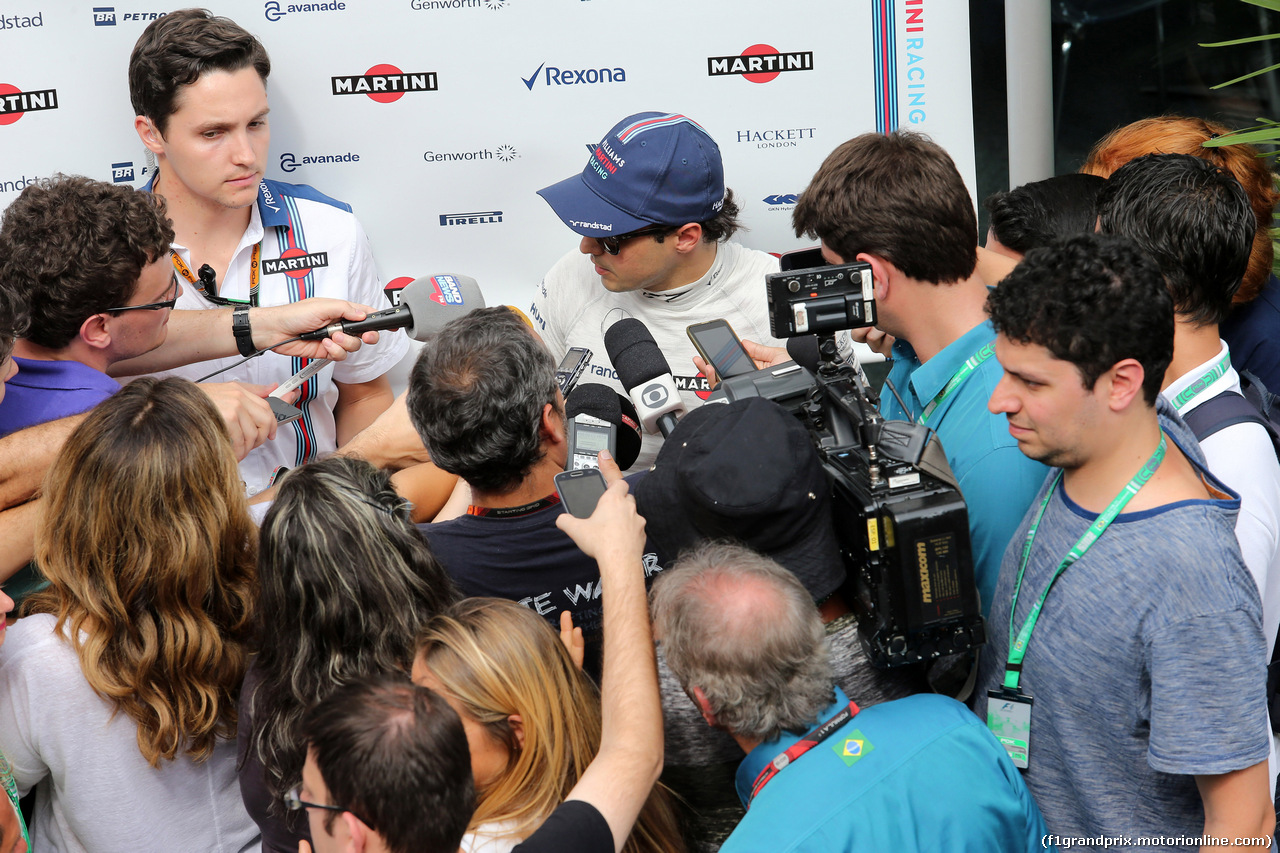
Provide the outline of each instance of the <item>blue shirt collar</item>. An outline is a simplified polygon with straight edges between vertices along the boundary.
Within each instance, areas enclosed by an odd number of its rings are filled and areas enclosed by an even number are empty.
[[[834,686],[835,700],[826,708],[800,733],[792,733],[784,730],[778,738],[761,743],[744,758],[735,775],[735,787],[739,797],[745,807],[748,803],[752,786],[762,769],[780,753],[787,749],[799,740],[812,728],[820,722],[828,720],[849,704],[850,700],[839,687]]]
[[[924,406],[934,399],[965,361],[994,339],[995,333],[992,323],[988,320],[965,333],[912,372],[909,384],[920,405]],[[909,352],[911,358],[915,358],[915,351],[907,344],[900,350],[904,355]]]

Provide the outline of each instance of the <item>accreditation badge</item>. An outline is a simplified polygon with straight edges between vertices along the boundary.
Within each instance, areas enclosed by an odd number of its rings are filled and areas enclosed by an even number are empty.
[[[1024,770],[1028,768],[1032,697],[1017,691],[994,689],[988,691],[988,727],[1005,748],[1016,767]]]

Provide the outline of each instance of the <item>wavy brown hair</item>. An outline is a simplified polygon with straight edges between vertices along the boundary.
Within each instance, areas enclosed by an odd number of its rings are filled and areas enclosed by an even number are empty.
[[[471,832],[484,823],[511,821],[510,834],[523,839],[533,832],[568,795],[597,753],[601,738],[601,707],[596,686],[576,666],[553,629],[542,617],[514,601],[469,597],[432,619],[418,636],[418,659],[442,686],[441,692],[458,700],[466,714],[485,727],[489,736],[506,746],[509,763],[500,777],[485,789],[477,789],[477,805],[468,827]],[[680,853],[685,850],[668,790],[659,785],[652,791],[623,850],[627,853]],[[522,748],[508,721],[509,715],[521,715],[524,735]]]
[[[198,762],[210,756],[218,739],[235,736],[236,698],[247,665],[246,643],[251,633],[255,584],[256,530],[249,516],[237,464],[226,428],[209,398],[189,380],[142,378],[97,406],[71,435],[45,479],[45,509],[36,536],[35,559],[51,586],[29,600],[23,612],[56,614],[58,631],[75,649],[84,675],[91,688],[136,723],[139,750],[153,768],[182,751]]]

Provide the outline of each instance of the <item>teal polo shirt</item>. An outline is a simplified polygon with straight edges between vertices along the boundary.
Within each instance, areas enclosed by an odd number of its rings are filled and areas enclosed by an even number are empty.
[[[973,713],[957,701],[936,694],[921,694],[863,709],[842,727],[775,775],[748,805],[748,813],[722,847],[720,853],[784,853],[852,851],[1022,853],[1045,850],[1040,841],[1049,833],[1039,810],[1002,746]],[[747,755],[736,773],[736,788],[745,805],[755,777],[777,755],[801,738],[785,731],[781,738],[761,744]],[[849,702],[837,687],[835,702],[818,717],[825,722]]]
[[[1008,431],[1006,416],[993,414],[986,407],[1003,371],[994,355],[988,358],[932,413],[926,425],[936,432],[967,506],[976,583],[979,591],[983,616],[989,614],[1004,551],[1050,469],[1024,455]],[[895,396],[886,387],[881,393],[881,412],[886,419],[917,421],[925,407],[937,396],[964,362],[996,337],[989,320],[963,335],[922,365],[910,343],[900,340],[893,345],[894,362],[888,376],[910,410],[905,413]]]

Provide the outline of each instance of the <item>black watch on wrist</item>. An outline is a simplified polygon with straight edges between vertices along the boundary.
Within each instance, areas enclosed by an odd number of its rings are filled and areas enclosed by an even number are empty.
[[[241,307],[233,310],[232,319],[232,328],[240,355],[247,357],[254,355],[257,351],[253,343],[248,307]]]

